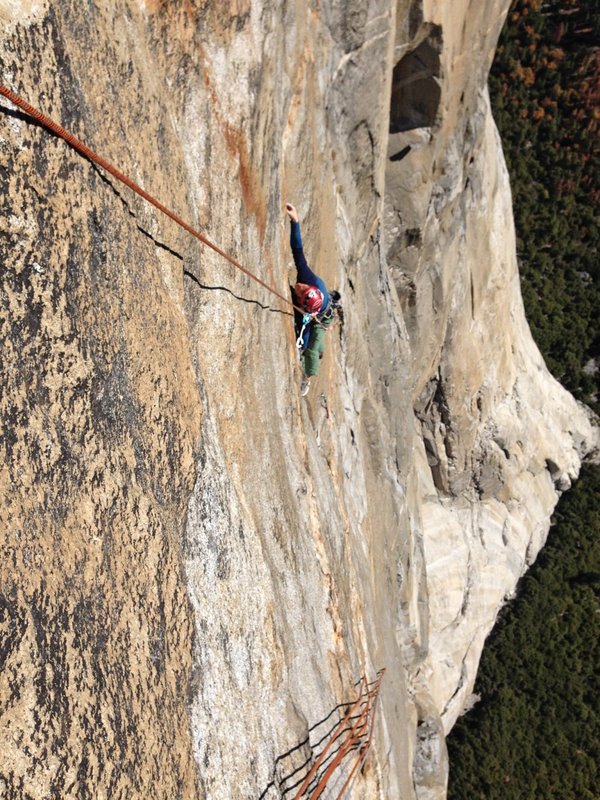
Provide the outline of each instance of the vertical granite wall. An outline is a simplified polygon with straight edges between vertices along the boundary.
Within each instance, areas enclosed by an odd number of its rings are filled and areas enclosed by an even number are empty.
[[[87,4],[13,1],[0,3],[1,81],[53,117],[284,295],[294,280],[283,203],[298,205],[309,263],[344,296],[345,323],[328,333],[327,351],[307,399],[298,397],[300,375],[289,308],[3,100],[0,118],[1,384],[0,395],[0,796],[8,798],[276,798],[282,755],[298,745],[335,706],[353,697],[355,680],[386,666],[373,751],[352,795],[358,798],[444,797],[447,766],[443,737],[469,698],[483,642],[504,599],[543,543],[557,494],[567,488],[596,435],[585,412],[550,378],[528,332],[520,298],[508,180],[484,85],[507,5],[506,0],[443,2],[293,2],[120,0]]]

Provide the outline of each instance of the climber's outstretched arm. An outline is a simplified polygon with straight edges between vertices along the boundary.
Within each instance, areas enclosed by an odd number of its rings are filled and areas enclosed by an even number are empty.
[[[320,279],[309,267],[304,254],[299,221],[297,212],[294,206],[290,203],[286,203],[286,210],[291,222],[290,241],[290,245],[297,271],[297,282],[312,285],[320,285]]]

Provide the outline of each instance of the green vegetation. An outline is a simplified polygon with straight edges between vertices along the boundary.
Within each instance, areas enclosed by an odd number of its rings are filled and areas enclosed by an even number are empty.
[[[532,332],[553,374],[579,398],[599,411],[600,285],[599,232],[598,228],[600,143],[599,130],[600,50],[593,48],[600,38],[600,4],[577,0],[516,0],[509,13],[490,80],[492,101],[511,176],[524,302]],[[482,697],[473,710],[459,720],[448,740],[450,759],[449,800],[600,800],[600,468],[587,466],[575,488],[560,500],[547,545],[536,563],[519,584],[517,599],[504,610],[484,650],[475,690]]]
[[[600,103],[600,4],[582,0],[517,0],[511,7],[489,80],[495,119],[500,130],[512,184],[522,288],[527,315],[534,336],[552,373],[577,397],[598,410],[599,374],[594,365],[600,365],[600,229],[598,215],[600,204],[600,138],[599,133]]]
[[[520,583],[518,596],[500,618],[485,648],[475,688],[482,700],[457,723],[448,740],[451,767],[448,800],[599,800],[600,787],[600,467],[587,467],[574,489],[562,498],[556,510],[555,525],[538,560]]]

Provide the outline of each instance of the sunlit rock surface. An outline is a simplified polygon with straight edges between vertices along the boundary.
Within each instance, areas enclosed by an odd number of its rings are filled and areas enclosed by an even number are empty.
[[[371,755],[352,792],[355,798],[443,798],[447,768],[444,737],[471,694],[481,649],[499,608],[544,542],[552,509],[598,441],[586,414],[549,375],[529,335],[520,298],[508,180],[484,85],[508,0],[446,2],[167,2],[123,0],[83,6],[74,2],[1,0],[1,81],[74,133],[284,295],[294,279],[282,203],[292,199],[301,213],[306,254],[318,273],[344,296],[345,325],[330,332],[321,371],[306,400],[297,395],[300,376],[289,309],[56,138],[1,101],[0,146],[2,282],[0,300],[1,360],[0,795],[7,798],[277,798],[281,759],[339,704],[353,698],[358,676],[386,668]]]

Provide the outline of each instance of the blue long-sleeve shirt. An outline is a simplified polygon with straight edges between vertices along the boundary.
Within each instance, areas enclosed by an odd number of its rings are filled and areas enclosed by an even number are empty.
[[[295,265],[297,270],[297,282],[309,285],[315,285],[323,293],[323,301],[320,312],[324,311],[328,306],[330,301],[329,294],[323,280],[312,271],[309,266],[304,255],[301,234],[300,226],[299,222],[291,221],[290,242]]]

